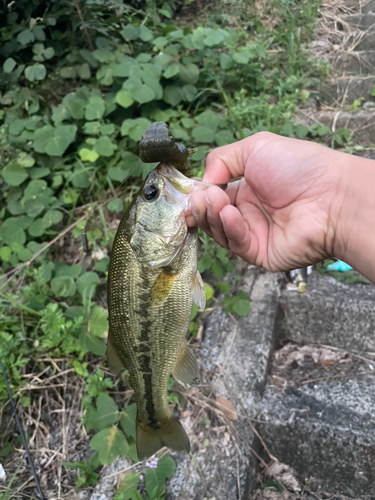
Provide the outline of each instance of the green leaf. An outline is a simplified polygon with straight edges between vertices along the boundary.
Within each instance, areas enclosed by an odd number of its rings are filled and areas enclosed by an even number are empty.
[[[97,120],[103,117],[105,112],[105,101],[99,96],[92,96],[90,98],[86,108],[85,115],[86,120],[90,121]]]
[[[135,472],[131,472],[126,474],[124,479],[122,480],[118,489],[114,496],[114,500],[120,500],[129,499],[136,500],[132,497],[136,494],[137,490],[140,480],[140,473]]]
[[[55,54],[53,47],[48,47],[43,51],[43,55],[46,60],[51,59]]]
[[[140,86],[131,90],[130,91],[131,96],[134,100],[140,104],[143,104],[152,101],[155,97],[155,93],[153,89],[144,84]]]
[[[201,143],[211,143],[213,142],[215,138],[215,134],[214,133],[211,129],[204,126],[198,126],[193,130],[192,134],[195,141]]]
[[[38,199],[26,199],[23,204],[28,216],[33,217],[35,217],[42,213],[44,209],[45,208],[43,203]]]
[[[245,51],[241,51],[233,54],[233,60],[239,64],[245,65],[246,64],[249,62],[251,55],[249,52]]]
[[[32,167],[35,163],[35,159],[27,153],[22,152],[18,155],[17,159],[17,163],[23,167],[28,168]]]
[[[138,118],[133,120],[131,119],[124,120],[121,127],[121,136],[128,136],[135,141],[141,141],[142,135],[145,130],[151,123],[148,119],[144,118]]]
[[[233,64],[233,60],[232,59],[228,54],[222,53],[221,52],[219,59],[220,63],[220,67],[225,71],[230,69],[231,68]]]
[[[174,64],[169,65],[167,69],[165,70],[163,74],[164,78],[168,79],[175,76],[179,73],[180,69],[180,67],[179,65],[174,63]]]
[[[79,77],[84,80],[90,79],[91,75],[91,72],[90,67],[88,63],[84,63],[78,68],[77,72]]]
[[[193,101],[197,93],[197,89],[195,86],[191,85],[186,85],[182,87],[182,98],[184,101],[191,102]]]
[[[126,406],[126,409],[121,412],[121,426],[126,435],[135,439],[136,439],[136,418],[137,412],[136,403]]]
[[[200,71],[198,66],[192,63],[180,67],[179,78],[182,84],[195,85],[197,82],[199,77]]]
[[[111,157],[116,149],[116,145],[112,142],[108,136],[101,136],[96,142],[94,146],[95,150],[99,155],[105,157]]]
[[[371,96],[375,96],[375,86],[373,86],[371,90],[370,96],[371,94]]]
[[[43,235],[45,231],[45,227],[44,226],[43,221],[40,217],[39,219],[35,220],[33,224],[29,227],[28,231],[31,237],[39,237]]]
[[[4,246],[0,248],[0,259],[5,262],[8,262],[12,252],[10,247],[6,246]]]
[[[168,44],[168,40],[166,37],[162,36],[160,36],[153,40],[153,45],[157,47],[162,48],[166,45]]]
[[[44,27],[40,25],[39,26],[35,26],[33,29],[33,33],[37,41],[44,41],[46,37],[44,29]]]
[[[99,338],[95,336],[89,331],[84,331],[86,332],[81,333],[78,340],[81,348],[85,351],[91,352],[98,356],[104,356],[106,351],[106,347],[103,341]]]
[[[156,469],[151,468],[147,468],[145,473],[146,489],[147,493],[153,498],[156,498],[164,494],[165,490],[165,480],[174,474],[176,467],[174,460],[170,457],[164,457],[160,459],[159,458]]]
[[[26,236],[25,232],[21,226],[19,220],[15,218],[9,218],[2,223],[0,230],[0,238],[2,238],[4,243],[8,245],[15,243],[22,245],[24,245],[26,241]]]
[[[307,135],[309,131],[308,127],[301,125],[297,125],[295,129],[295,132],[298,138],[300,139],[304,139]]]
[[[126,455],[129,447],[124,435],[117,427],[113,426],[113,427],[104,429],[98,433],[91,439],[90,444],[91,448],[98,451],[100,460],[104,465],[108,465],[112,463],[114,459],[118,456]]]
[[[108,394],[100,393],[96,400],[96,411],[92,415],[90,419],[89,426],[88,430],[94,429],[101,430],[112,425],[117,422],[119,414],[118,407],[114,400]]]
[[[233,305],[233,311],[238,314],[244,316],[245,316],[249,313],[250,309],[250,300],[248,296],[245,292],[241,291],[240,291],[235,298],[236,299]]]
[[[49,154],[51,156],[62,156],[71,143],[75,140],[75,136],[77,131],[77,125],[60,125],[55,128],[48,125],[34,131],[34,138],[33,147],[36,152]]]
[[[45,78],[47,73],[46,68],[43,64],[38,63],[31,66],[28,66],[25,70],[25,76],[28,80],[32,82],[36,81],[40,81],[44,79]]]
[[[76,286],[74,281],[72,277],[66,276],[56,277],[51,280],[51,288],[54,294],[59,297],[66,297],[73,296],[76,290]]]
[[[95,293],[96,285],[98,284],[99,280],[97,273],[91,271],[83,274],[77,281],[77,288],[82,297],[91,297]]]
[[[111,135],[116,131],[116,127],[114,123],[109,123],[102,126],[100,131],[101,135]]]
[[[83,148],[79,151],[79,155],[82,161],[85,162],[94,162],[99,158],[99,154],[96,151],[87,149],[88,148]]]
[[[223,41],[224,37],[220,31],[216,30],[212,30],[204,40],[204,44],[209,47],[212,47],[216,45],[220,45]]]
[[[139,28],[134,26],[130,24],[129,24],[124,28],[123,33],[123,37],[127,40],[132,41],[137,39],[139,35]]]
[[[107,204],[107,209],[112,212],[120,212],[124,210],[124,205],[122,200],[117,198],[111,201]]]
[[[13,58],[7,58],[4,63],[3,65],[3,69],[5,73],[9,73],[8,74],[12,72],[16,66],[17,63],[16,62]]]
[[[84,125],[83,129],[83,133],[89,135],[97,135],[100,133],[102,126],[102,124],[98,121],[94,121],[92,122],[86,122]]]
[[[44,215],[43,219],[43,223],[46,229],[53,225],[57,224],[62,220],[63,216],[62,212],[57,210],[48,210],[46,214]]]
[[[28,176],[27,171],[17,163],[12,162],[8,166],[3,169],[2,173],[3,179],[4,177],[5,182],[11,186],[18,186],[24,182]]]
[[[150,41],[154,38],[153,35],[153,34],[146,26],[142,25],[138,27],[138,36],[142,41],[146,42]]]
[[[77,72],[75,67],[71,67],[67,66],[60,69],[60,77],[64,79],[75,79],[77,76]]]
[[[97,337],[102,338],[104,337],[106,332],[108,332],[108,311],[99,306],[95,305],[92,310],[89,321],[90,332]]]
[[[163,95],[163,99],[164,101],[172,106],[177,106],[181,101],[183,97],[181,87],[171,85],[165,87]]]
[[[33,33],[28,29],[26,29],[19,33],[17,37],[17,41],[22,45],[27,45],[27,44],[35,41],[35,38]]]
[[[227,130],[221,130],[215,134],[215,140],[216,144],[220,147],[231,143],[235,141],[235,139],[231,132]]]
[[[205,282],[204,281],[204,285],[205,291],[206,301],[210,300],[210,299],[214,294],[214,290],[212,286]]]
[[[116,93],[115,102],[119,104],[121,106],[125,108],[127,108],[131,106],[134,102],[134,100],[131,95],[127,90],[122,90]]]
[[[16,136],[20,135],[23,131],[25,127],[26,121],[23,119],[16,119],[10,124],[9,129],[9,134]]]

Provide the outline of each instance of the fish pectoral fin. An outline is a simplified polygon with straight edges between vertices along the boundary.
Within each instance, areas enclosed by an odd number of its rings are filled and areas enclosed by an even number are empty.
[[[199,383],[199,370],[198,366],[197,361],[190,347],[186,343],[182,349],[174,369],[172,375],[178,382],[185,386],[193,385]]]
[[[201,276],[198,270],[197,271],[193,281],[193,300],[196,305],[201,309],[204,310],[206,303],[205,287]]]
[[[162,270],[152,288],[151,293],[151,305],[153,307],[162,305],[171,293],[177,273],[169,273],[163,270]]]
[[[136,421],[136,443],[138,458],[142,460],[149,457],[165,446],[175,451],[183,451],[190,452],[190,444],[189,439],[182,425],[178,419],[172,415],[170,417],[160,422],[160,427],[156,429],[152,428],[145,423]]]
[[[113,335],[110,330],[108,337],[106,354],[109,367],[112,373],[117,375],[123,372],[125,368],[121,360],[116,351],[116,348],[114,342]]]

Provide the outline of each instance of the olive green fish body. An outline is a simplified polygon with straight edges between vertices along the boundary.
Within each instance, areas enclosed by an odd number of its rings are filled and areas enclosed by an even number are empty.
[[[125,367],[128,371],[131,385],[134,389],[137,406],[137,448],[139,458],[149,457],[164,445],[176,450],[190,450],[189,440],[179,421],[172,414],[168,406],[167,389],[170,374],[186,385],[198,378],[198,367],[195,359],[186,343],[185,336],[189,323],[193,299],[204,307],[204,287],[197,269],[197,234],[195,229],[187,230],[183,212],[183,203],[176,198],[185,198],[195,181],[186,179],[169,166],[163,164],[150,174],[132,204],[124,215],[118,229],[112,251],[108,282],[109,334],[107,353],[109,364],[114,371],[121,372]],[[154,191],[160,191],[156,200],[152,198]],[[161,174],[165,171],[171,175],[166,177]]]

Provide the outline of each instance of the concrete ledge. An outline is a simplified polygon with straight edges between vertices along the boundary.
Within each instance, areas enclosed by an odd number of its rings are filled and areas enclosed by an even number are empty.
[[[310,109],[303,110],[299,110],[296,115],[295,123],[307,126],[311,126],[317,123],[331,127],[335,124],[335,129],[346,128],[353,131],[353,140],[361,144],[370,143],[375,143],[375,110],[370,110],[362,109],[358,111],[347,112],[343,111],[317,111]]]
[[[375,287],[371,285],[359,284],[352,284],[348,285],[341,283],[330,277],[320,275],[316,270],[309,278],[306,292],[302,294],[292,291],[284,290],[281,294],[279,302],[283,317],[280,326],[280,331],[290,338],[299,342],[316,343],[335,346],[340,348],[359,351],[375,351]]]
[[[368,76],[366,77],[346,77],[336,78],[330,81],[323,83],[319,88],[319,95],[323,98],[324,102],[330,105],[336,104],[341,105],[348,105],[353,103],[357,99],[364,98],[364,102],[375,101],[375,97],[371,95],[372,88],[375,87],[375,76]]]
[[[219,307],[208,317],[201,351],[202,373],[209,369],[202,381],[209,393],[204,410],[207,416],[205,425],[200,424],[201,432],[194,436],[189,430],[189,426],[194,420],[193,416],[183,422],[192,438],[194,461],[188,456],[177,456],[177,472],[169,483],[167,500],[200,500],[213,497],[217,500],[224,500],[249,497],[254,484],[256,462],[250,449],[257,446],[249,421],[244,415],[254,404],[254,400],[259,400],[266,381],[269,360],[273,350],[278,291],[274,274],[261,272],[255,268],[250,268],[245,274],[242,289],[251,296],[251,311],[247,317],[231,318]],[[224,398],[232,404],[238,416],[237,420],[222,419],[210,409],[210,404],[219,396]]]

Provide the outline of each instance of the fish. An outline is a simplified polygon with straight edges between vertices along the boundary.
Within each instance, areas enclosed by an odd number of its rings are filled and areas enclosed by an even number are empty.
[[[170,375],[186,387],[199,382],[198,364],[185,338],[194,301],[201,310],[205,308],[205,290],[203,281],[197,268],[197,228],[187,228],[184,213],[187,207],[189,195],[196,189],[205,189],[211,185],[185,176],[170,163],[162,163],[149,173],[139,191],[122,217],[115,237],[109,266],[108,291],[109,330],[107,346],[107,358],[110,369],[116,374],[128,370],[130,384],[134,390],[137,408],[136,425],[136,446],[139,459],[148,458],[164,446],[176,451],[190,451],[190,441],[182,425],[169,409],[167,388]]]

